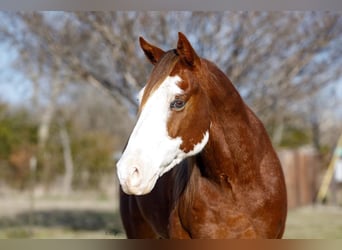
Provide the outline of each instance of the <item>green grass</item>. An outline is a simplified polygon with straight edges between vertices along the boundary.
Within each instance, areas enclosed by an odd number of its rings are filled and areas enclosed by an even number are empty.
[[[124,238],[124,234],[119,216],[118,211],[107,211],[92,209],[93,210],[75,209],[50,209],[48,210],[37,210],[33,213],[23,212],[19,213],[14,216],[6,216],[0,217],[0,238],[5,239],[45,238],[82,238],[107,239]]]
[[[76,199],[62,200],[50,199],[38,200],[34,212],[30,214],[27,203],[17,203],[22,200],[17,198],[12,201],[7,200],[0,202],[3,208],[0,212],[0,239],[22,239],[33,238],[42,239],[46,238],[53,239],[112,239],[125,238],[119,214],[113,202],[95,199],[84,203],[81,198],[73,197]],[[342,239],[342,207],[315,206],[306,207],[295,209],[289,211],[284,236],[285,239]]]
[[[63,227],[54,227],[50,228],[33,226],[34,227],[14,227],[5,229],[0,231],[0,238],[3,239],[63,239],[121,239],[126,237],[123,233],[113,234],[104,230],[97,230],[93,231],[87,230],[73,230]]]
[[[339,207],[311,206],[309,207],[305,207],[289,211],[288,216],[287,223],[285,231],[284,238],[293,239],[342,239],[342,207],[338,208]]]

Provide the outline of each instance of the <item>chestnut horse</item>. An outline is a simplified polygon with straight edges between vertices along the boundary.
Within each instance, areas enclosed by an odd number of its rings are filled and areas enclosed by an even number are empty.
[[[215,64],[197,55],[189,41],[183,34],[179,33],[177,48],[166,52],[140,38],[140,45],[146,56],[154,66],[150,77],[146,85],[139,94],[139,117],[122,155],[117,164],[117,172],[121,187],[120,192],[120,208],[123,225],[128,238],[282,238],[287,212],[287,202],[284,178],[280,163],[262,123],[244,102],[228,78]]]

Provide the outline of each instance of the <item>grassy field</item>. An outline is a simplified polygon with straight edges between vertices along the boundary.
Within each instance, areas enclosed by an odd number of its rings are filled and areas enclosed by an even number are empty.
[[[117,209],[118,205],[116,201],[103,198],[84,196],[76,196],[67,198],[55,197],[37,199],[33,205],[34,209],[32,211],[32,205],[25,196],[20,196],[16,197],[0,197],[0,238],[40,238],[58,239],[62,238],[83,239],[112,239],[125,238],[120,219]],[[308,206],[289,211],[284,238],[291,239],[335,239],[342,238],[342,207],[316,206]]]
[[[311,206],[294,209],[289,211],[285,233],[283,238],[296,239],[342,239],[342,207],[320,206]]]
[[[118,212],[118,205],[116,199],[109,199],[103,196],[94,194],[74,194],[68,197],[53,196],[37,198],[32,202],[27,195],[20,195],[0,197],[0,238],[52,238],[56,239],[61,238],[80,238],[93,239],[124,238],[125,236],[123,232],[120,218]]]

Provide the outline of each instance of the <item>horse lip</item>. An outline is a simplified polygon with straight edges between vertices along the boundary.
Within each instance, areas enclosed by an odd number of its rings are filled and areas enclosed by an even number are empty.
[[[153,187],[151,188],[146,189],[148,188],[146,188],[141,190],[140,188],[132,187],[125,186],[125,189],[124,186],[122,186],[123,191],[127,194],[130,195],[134,195],[138,196],[147,194],[151,192],[153,188]]]
[[[144,195],[150,193],[153,189],[154,188],[159,175],[156,173],[146,182],[141,183],[138,185],[127,185],[127,180],[124,180],[122,183],[120,182],[123,190],[126,194],[131,195]]]

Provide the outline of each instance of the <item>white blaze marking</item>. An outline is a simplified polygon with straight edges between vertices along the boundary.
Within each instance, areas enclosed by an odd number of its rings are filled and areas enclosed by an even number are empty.
[[[139,92],[137,96],[137,98],[140,105],[142,100],[142,99],[145,89],[145,87],[143,87]]]
[[[181,137],[171,138],[168,134],[167,127],[167,123],[170,112],[169,107],[170,103],[177,95],[182,93],[182,89],[178,87],[177,83],[181,80],[179,76],[172,77],[168,76],[160,86],[154,91],[146,102],[128,142],[127,146],[121,158],[117,164],[117,171],[121,186],[126,193],[138,195],[149,193],[154,186],[158,178],[184,159],[189,156],[196,154],[201,151],[208,141],[209,135],[208,131],[204,133],[202,141],[194,146],[193,150],[185,154],[180,148],[182,141]],[[144,88],[139,94],[140,101],[143,94]]]

